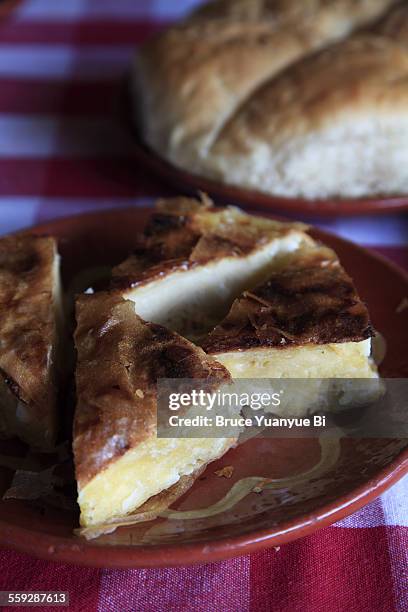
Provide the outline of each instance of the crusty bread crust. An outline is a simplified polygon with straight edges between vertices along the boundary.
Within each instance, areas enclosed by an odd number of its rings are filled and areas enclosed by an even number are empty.
[[[281,71],[309,54],[348,35],[354,30],[378,18],[392,4],[392,0],[307,0],[300,2],[296,0],[225,0],[206,5],[185,21],[160,34],[145,45],[137,55],[132,73],[135,110],[144,140],[161,155],[180,166],[199,173],[226,181],[270,191],[270,185],[264,186],[255,177],[256,186],[249,179],[251,168],[242,166],[242,170],[230,175],[235,161],[222,152],[217,158],[218,144],[228,125],[240,120],[248,106],[257,108],[264,118],[264,124],[274,123],[274,108],[257,99],[263,86],[268,86]],[[314,80],[313,71],[308,71],[308,80]],[[254,143],[260,150],[263,144]],[[231,142],[231,149],[235,150],[235,143]]]
[[[359,117],[374,109],[379,113],[389,113],[392,109],[397,113],[399,108],[406,109],[408,98],[408,54],[392,41],[379,37],[359,35],[332,46],[298,63],[279,77],[258,90],[257,96],[246,104],[222,130],[212,148],[212,155],[246,155],[261,144],[276,150],[292,139],[318,132],[325,126],[341,119],[344,114]],[[273,113],[266,117],[264,109],[273,109]]]
[[[408,3],[404,0],[391,8],[389,12],[374,25],[369,29],[375,34],[388,37],[395,42],[397,42],[402,45],[408,47]]]
[[[213,19],[242,21],[247,22],[264,20],[269,22],[271,26],[280,27],[284,24],[300,24],[308,20],[316,22],[314,27],[322,29],[328,21],[339,31],[351,22],[356,25],[372,19],[384,12],[391,2],[385,2],[366,0],[305,0],[301,3],[297,0],[211,0],[196,9],[190,16],[190,21]]]
[[[408,192],[408,149],[408,50],[389,38],[370,35],[356,35],[299,62],[265,85],[231,119],[219,134],[202,166],[202,171],[215,177],[238,184],[289,195],[309,195],[316,197],[339,195],[363,195],[367,193]]]

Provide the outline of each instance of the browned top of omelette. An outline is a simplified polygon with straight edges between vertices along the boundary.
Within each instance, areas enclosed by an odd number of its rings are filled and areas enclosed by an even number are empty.
[[[55,311],[53,306],[55,285],[54,264],[56,253],[56,244],[54,238],[20,234],[4,237],[0,241],[0,372],[10,391],[29,406],[34,420],[42,420],[53,407],[55,391],[51,373],[52,359],[52,349],[56,334]]]
[[[137,236],[134,250],[130,257],[113,269],[112,287],[120,289],[136,286],[164,276],[177,270],[184,270],[218,260],[225,257],[238,257],[247,255],[277,237],[305,230],[306,226],[300,223],[283,223],[269,219],[246,214],[235,207],[214,207],[212,201],[202,193],[201,200],[183,197],[159,200],[143,234]]]
[[[75,337],[78,358],[76,374],[77,402],[74,426],[74,450],[77,479],[81,487],[102,470],[129,450],[155,434],[156,425],[157,380],[161,378],[190,378],[213,381],[215,385],[230,379],[228,371],[221,365],[205,354],[203,350],[177,334],[159,325],[143,321],[134,311],[134,304],[108,292],[78,297],[76,309],[77,326]]]
[[[201,344],[205,351],[211,354],[262,347],[284,348],[290,346],[311,343],[320,344],[359,341],[369,338],[372,334],[367,308],[358,295],[351,279],[346,273],[332,250],[322,246],[311,248],[304,248],[289,257],[284,267],[271,275],[268,281],[252,291],[245,292],[235,300],[227,317],[211,332],[202,340]]]

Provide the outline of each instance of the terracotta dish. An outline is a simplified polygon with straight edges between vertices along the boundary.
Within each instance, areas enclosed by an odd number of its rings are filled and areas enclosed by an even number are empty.
[[[229,509],[205,518],[179,518],[175,515],[119,529],[114,533],[89,541],[72,533],[78,525],[78,512],[39,506],[27,501],[15,499],[0,502],[0,544],[46,559],[98,567],[160,567],[214,561],[285,543],[308,534],[350,514],[372,500],[408,472],[408,448],[406,440],[393,439],[341,440],[339,454],[330,453],[324,470],[316,471],[322,453],[316,439],[262,439],[252,438],[207,468],[190,490],[173,505],[171,509],[185,511],[206,508],[223,498],[239,479],[253,477],[264,479],[284,478],[305,473],[283,488],[263,490],[262,483],[257,492],[250,492]],[[384,377],[407,377],[406,333],[408,310],[399,307],[408,295],[408,278],[402,271],[382,258],[339,238],[316,230],[312,234],[335,250],[347,271],[353,278],[362,299],[367,302],[374,327],[385,337],[387,348],[386,355],[380,369]],[[148,209],[127,209],[72,217],[47,223],[30,230],[37,234],[52,234],[59,240],[63,277],[66,287],[74,276],[92,266],[110,266],[119,263],[131,249],[137,232],[141,229],[149,213]],[[12,470],[0,468],[1,495],[10,484]],[[17,443],[0,446],[0,455],[18,454]]]

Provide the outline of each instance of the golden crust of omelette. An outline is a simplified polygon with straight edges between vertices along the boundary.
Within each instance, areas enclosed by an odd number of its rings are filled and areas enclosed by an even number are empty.
[[[314,248],[306,248],[291,256],[282,269],[272,273],[268,281],[252,291],[246,292],[234,302],[228,315],[215,329],[202,340],[201,345],[205,351],[211,354],[262,347],[271,347],[281,349],[291,346],[310,343],[319,344],[362,341],[372,336],[372,331],[366,306],[359,297],[352,281],[343,268],[334,252],[326,247],[318,246]]]
[[[229,380],[229,375],[226,369],[205,354],[203,350],[177,334],[159,325],[145,322],[136,314],[132,303],[108,292],[78,297],[76,309],[77,326],[75,336],[78,359],[76,374],[77,404],[75,416],[73,445],[78,483],[81,488],[98,473],[129,450],[155,434],[156,426],[157,380],[161,378],[187,378],[207,380],[216,385]]]
[[[3,380],[14,395],[25,404],[31,419],[35,426],[40,422],[47,422],[54,407],[56,390],[52,372],[52,359],[53,347],[56,337],[56,326],[53,291],[54,287],[54,262],[56,255],[56,243],[54,238],[37,236],[26,234],[18,234],[5,237],[0,240],[0,372]]]
[[[113,269],[112,287],[116,289],[124,289],[137,286],[179,270],[184,270],[208,263],[224,257],[237,257],[244,256],[261,247],[273,238],[286,235],[294,231],[305,231],[307,226],[301,223],[282,223],[278,221],[247,214],[234,207],[215,207],[210,199],[202,193],[200,199],[181,197],[159,200],[143,234],[137,237],[133,253],[122,263]]]

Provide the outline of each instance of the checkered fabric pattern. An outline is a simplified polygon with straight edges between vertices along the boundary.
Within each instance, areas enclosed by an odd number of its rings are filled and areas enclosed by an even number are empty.
[[[179,17],[197,2],[190,0],[22,0],[0,16],[0,235],[49,219],[89,211],[146,204],[156,196],[169,194],[169,187],[137,166],[132,156],[132,142],[114,112],[119,90],[135,47],[156,29]],[[354,515],[330,527],[290,544],[222,562],[176,569],[134,570],[87,569],[41,561],[7,550],[0,550],[0,590],[69,590],[71,598],[70,609],[92,611],[198,611],[361,612],[408,611],[408,480],[407,476],[375,501]],[[317,225],[381,252],[408,269],[408,220],[405,214],[346,219],[318,220]]]

